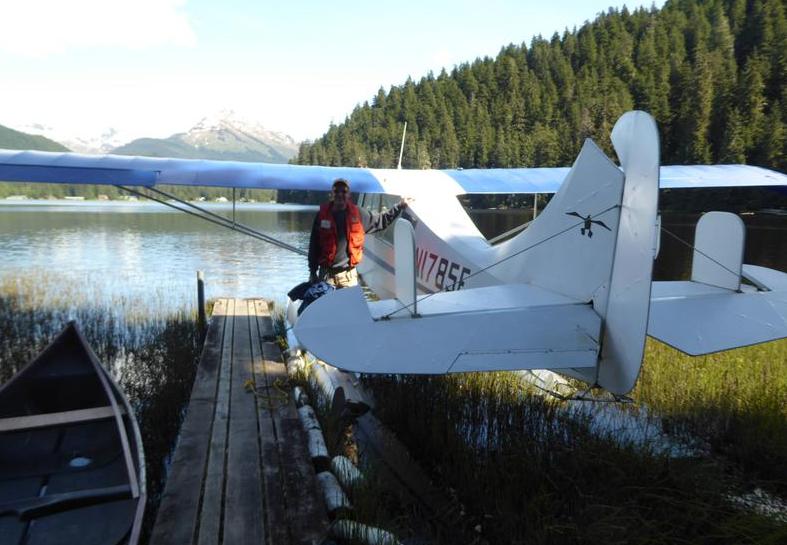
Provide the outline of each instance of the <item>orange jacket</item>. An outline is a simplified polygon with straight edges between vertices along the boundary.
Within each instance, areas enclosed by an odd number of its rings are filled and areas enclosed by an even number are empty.
[[[331,209],[332,203],[328,202],[321,205],[318,213],[319,229],[320,250],[319,265],[329,267],[333,264],[337,250],[337,227]],[[346,207],[346,235],[350,266],[355,267],[362,259],[365,231],[359,209],[354,203],[348,201]]]

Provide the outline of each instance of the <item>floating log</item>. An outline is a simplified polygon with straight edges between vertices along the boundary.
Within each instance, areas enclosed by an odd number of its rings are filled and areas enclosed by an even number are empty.
[[[292,378],[296,376],[305,372],[308,368],[307,364],[302,356],[298,354],[294,355],[287,357],[286,363],[287,371],[288,375]]]
[[[285,357],[289,358],[295,356],[300,356],[303,351],[302,347],[291,329],[287,329],[286,337],[288,348],[285,353]]]
[[[331,461],[331,469],[339,481],[346,490],[351,491],[363,483],[364,477],[360,470],[347,457],[339,455],[334,457]]]
[[[312,374],[316,387],[319,388],[330,402],[331,407],[333,407],[335,394],[335,387],[325,364],[318,361],[312,365]]]
[[[336,478],[330,471],[324,471],[317,474],[317,478],[321,486],[327,510],[330,517],[334,518],[351,510],[352,508],[350,502]]]
[[[297,410],[303,427],[307,434],[308,440],[308,450],[312,461],[317,471],[325,471],[330,465],[330,459],[324,438],[319,423],[312,407],[308,405],[304,405]]]
[[[300,306],[301,302],[294,302],[288,299],[287,308],[286,306],[285,316],[288,323],[293,326],[295,325],[298,319],[298,310]]]
[[[309,398],[305,391],[299,386],[295,386],[293,390],[293,398],[297,407],[299,408],[309,404]]]
[[[331,527],[331,535],[335,538],[344,541],[351,541],[354,543],[363,543],[369,545],[400,545],[400,541],[391,533],[382,529],[366,525],[356,521],[346,520],[337,520]]]
[[[314,379],[317,385],[330,401],[332,413],[339,414],[346,409],[351,415],[357,417],[366,413],[372,405],[368,400],[368,397],[362,389],[360,383],[354,374],[345,372],[315,359],[312,365]],[[343,398],[337,399],[338,390],[342,390]],[[338,401],[342,401],[341,406],[337,406]]]

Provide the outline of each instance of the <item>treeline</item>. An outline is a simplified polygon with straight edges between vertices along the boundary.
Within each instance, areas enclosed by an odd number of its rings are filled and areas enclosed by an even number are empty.
[[[62,199],[68,197],[82,197],[86,199],[106,198],[112,200],[127,198],[132,195],[114,186],[107,185],[20,183],[0,181],[0,199],[15,196],[22,196],[33,199]],[[56,142],[39,135],[32,135],[14,130],[0,125],[0,149],[51,151],[69,151],[67,148]],[[201,199],[211,201],[221,197],[232,199],[232,188],[226,188],[190,186],[169,186],[163,185],[158,188],[179,199],[193,201]],[[276,199],[276,191],[240,188],[235,191],[235,198],[263,202]]]
[[[87,199],[101,199],[118,200],[127,198],[133,195],[114,186],[102,185],[72,184],[14,183],[0,183],[0,199],[15,196],[23,196],[33,199],[62,199],[68,197],[83,197]],[[232,200],[232,188],[226,188],[187,186],[174,186],[163,185],[155,187],[181,200],[194,201],[201,199],[212,201],[220,197]],[[235,191],[235,200],[253,200],[259,202],[266,202],[276,199],[276,190],[255,190],[240,188]]]
[[[609,133],[616,119],[630,108],[650,111],[660,126],[663,164],[749,163],[781,170],[787,168],[787,131],[787,19],[784,0],[669,0],[662,9],[611,9],[581,27],[547,39],[535,37],[530,44],[504,46],[496,58],[482,58],[440,73],[385,90],[381,88],[372,101],[357,107],[342,125],[333,125],[319,140],[301,145],[296,163],[304,164],[387,167],[396,166],[404,121],[408,125],[402,166],[410,168],[473,168],[531,166],[564,166],[572,163],[585,138],[593,138],[607,153],[612,153]]]

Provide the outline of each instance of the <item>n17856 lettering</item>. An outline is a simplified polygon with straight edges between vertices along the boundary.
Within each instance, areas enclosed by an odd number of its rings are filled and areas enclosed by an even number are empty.
[[[464,279],[471,274],[471,270],[461,264],[450,261],[434,253],[417,248],[416,261],[417,278],[425,284],[432,285],[439,290],[451,291],[461,289],[464,285]]]

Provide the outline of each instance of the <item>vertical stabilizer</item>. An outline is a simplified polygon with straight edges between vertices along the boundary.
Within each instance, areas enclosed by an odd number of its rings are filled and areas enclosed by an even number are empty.
[[[745,225],[738,215],[727,212],[708,212],[701,217],[696,226],[691,278],[692,281],[736,291],[740,288],[740,284],[745,242]]]
[[[562,185],[548,205],[526,230],[512,239],[495,247],[495,262],[500,263],[489,270],[504,283],[526,283],[546,289],[582,302],[591,302],[609,281],[618,222],[620,200],[623,189],[623,172],[588,138]]]
[[[648,322],[653,261],[655,251],[659,177],[659,138],[656,123],[648,113],[633,110],[623,115],[613,129],[611,137],[625,176],[622,202],[610,282],[605,304],[596,307],[604,319],[601,356],[599,360],[597,383],[614,394],[625,394],[632,389],[637,379],[641,365]]]

